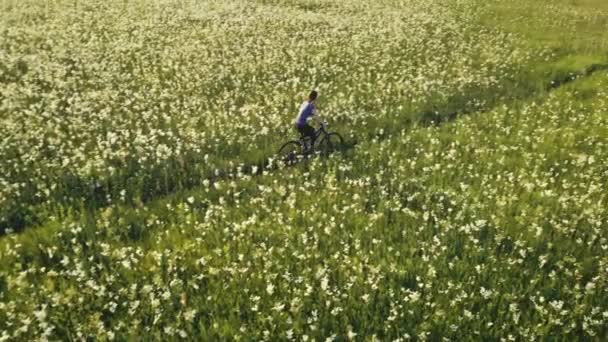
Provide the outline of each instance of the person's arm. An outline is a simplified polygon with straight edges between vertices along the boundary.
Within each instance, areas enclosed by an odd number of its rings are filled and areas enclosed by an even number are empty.
[[[322,119],[319,114],[318,116],[318,111],[315,105],[313,103],[312,108],[313,106],[311,118],[313,118],[319,123],[323,122],[322,121]]]

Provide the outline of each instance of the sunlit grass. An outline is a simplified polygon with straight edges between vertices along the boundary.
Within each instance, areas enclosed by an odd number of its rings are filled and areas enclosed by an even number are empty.
[[[179,340],[462,340],[600,339],[608,334],[606,278],[608,153],[608,75],[602,38],[606,4],[589,1],[439,2],[397,1],[300,1],[264,0],[184,3],[158,2],[160,12],[146,3],[74,2],[9,4],[1,17],[12,25],[2,37],[0,127],[5,137],[0,146],[0,211],[4,230],[17,221],[24,230],[0,237],[0,340],[62,339]],[[260,165],[291,133],[289,126],[302,93],[314,85],[322,90],[320,105],[336,129],[358,143],[346,152],[252,175],[248,164]],[[557,19],[533,14],[551,10],[563,14]]]

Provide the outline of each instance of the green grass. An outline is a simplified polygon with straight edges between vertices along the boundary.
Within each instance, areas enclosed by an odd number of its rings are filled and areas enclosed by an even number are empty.
[[[605,2],[592,0],[586,1],[534,1],[491,1],[485,2],[485,15],[480,19],[486,26],[504,30],[519,37],[518,42],[525,49],[531,52],[533,62],[527,68],[526,79],[534,79],[538,80],[536,91],[541,91],[547,88],[551,81],[559,81],[567,79],[573,75],[584,73],[590,66],[597,65],[608,66],[608,7]]]
[[[343,121],[340,129],[358,133],[359,143],[345,153],[314,159],[291,168],[270,169],[257,176],[218,177],[208,184],[200,178],[196,186],[180,186],[150,194],[145,202],[136,193],[147,187],[138,184],[103,207],[83,210],[84,198],[40,214],[41,223],[0,239],[0,339],[23,340],[43,336],[59,339],[177,340],[183,338],[201,340],[324,340],[330,336],[340,340],[394,340],[399,338],[468,340],[529,339],[566,340],[596,340],[608,335],[607,275],[606,270],[608,183],[608,119],[606,115],[608,71],[591,66],[606,64],[606,50],[595,43],[603,39],[606,4],[590,1],[464,2],[443,15],[471,15],[471,8],[482,11],[479,19],[494,35],[508,31],[517,38],[491,41],[504,47],[474,45],[481,54],[492,50],[502,58],[510,52],[530,55],[485,72],[476,82],[499,79],[491,85],[472,84],[457,91],[458,56],[448,54],[450,50],[434,47],[434,30],[415,31],[424,39],[425,49],[446,55],[437,60],[453,63],[449,76],[429,71],[416,89],[443,77],[450,85],[440,92],[421,96],[422,103],[406,103],[407,96],[392,100],[382,93],[400,94],[390,72],[396,72],[378,52],[387,50],[375,45],[360,48],[369,64],[342,83],[340,70],[328,77],[330,97],[321,104],[332,109],[359,105],[374,114]],[[363,7],[389,17],[396,8],[419,15],[428,5],[384,1],[375,5],[301,1],[260,1],[246,9],[297,17],[318,9],[320,15],[344,11],[358,34],[366,22],[359,17]],[[258,162],[267,147],[253,148],[253,141],[211,154],[210,169],[202,168],[204,176],[237,161]],[[187,165],[170,169],[143,169],[143,177],[165,176],[165,182],[186,182]],[[471,43],[476,25],[453,33],[472,36],[452,42],[454,48]],[[426,68],[433,68],[432,57],[417,55],[409,49],[410,58]],[[558,22],[534,13],[547,13],[549,6],[563,15]],[[495,66],[492,56],[479,56],[475,63]],[[445,26],[455,22],[434,18]],[[456,113],[449,121],[440,117]],[[429,124],[428,117],[442,123]]]

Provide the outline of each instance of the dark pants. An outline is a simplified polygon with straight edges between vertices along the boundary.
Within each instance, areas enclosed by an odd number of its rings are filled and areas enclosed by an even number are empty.
[[[296,129],[299,131],[302,136],[311,138],[311,141],[314,141],[315,129],[311,126],[307,124],[302,126],[296,125]]]

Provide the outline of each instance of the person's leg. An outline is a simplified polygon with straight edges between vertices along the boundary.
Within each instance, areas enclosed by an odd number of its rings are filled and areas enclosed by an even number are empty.
[[[304,148],[303,146],[304,151],[308,150],[307,138],[307,133],[306,126],[295,125],[296,130],[299,132],[300,136],[300,140],[302,140],[304,144]]]
[[[305,136],[304,128],[303,126],[295,125],[296,130],[300,133],[301,136]]]
[[[304,132],[305,136],[307,136],[311,138],[311,142],[314,143],[315,133],[315,129],[311,126],[307,124],[308,125],[304,126]]]
[[[314,135],[315,131],[313,127],[307,124],[303,126],[297,126],[297,128],[300,133],[304,139],[303,138],[304,144],[304,150],[307,151],[311,149],[314,143]]]

